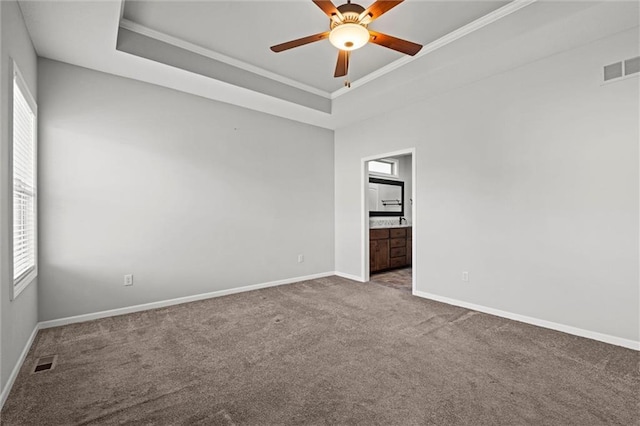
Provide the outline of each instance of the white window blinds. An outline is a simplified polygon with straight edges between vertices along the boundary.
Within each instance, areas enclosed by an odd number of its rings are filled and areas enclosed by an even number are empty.
[[[36,175],[35,171],[36,149],[36,121],[35,106],[19,74],[15,71],[13,85],[13,217],[13,246],[14,286],[20,285],[22,280],[35,270],[36,262]]]

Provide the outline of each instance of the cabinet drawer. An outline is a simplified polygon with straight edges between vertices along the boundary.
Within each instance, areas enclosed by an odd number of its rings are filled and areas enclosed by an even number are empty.
[[[390,237],[393,238],[406,237],[406,228],[394,228],[390,229]]]
[[[370,232],[370,240],[384,239],[388,239],[389,237],[389,229],[371,229]]]
[[[390,259],[390,264],[389,266],[393,268],[394,267],[398,267],[403,266],[407,264],[406,257],[407,256],[403,256],[399,257],[395,257]]]
[[[410,238],[412,237],[412,227],[408,227],[407,230],[407,237]]]
[[[406,247],[406,238],[396,238],[390,240],[390,246],[391,248],[398,247]]]
[[[406,255],[406,248],[404,247],[395,247],[397,248],[392,248],[390,251],[390,257],[392,258],[404,256]]]

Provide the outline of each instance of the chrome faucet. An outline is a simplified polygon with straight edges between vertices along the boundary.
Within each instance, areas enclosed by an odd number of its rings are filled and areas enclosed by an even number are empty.
[[[405,223],[407,223],[407,219],[403,217],[400,217],[399,220],[399,225],[402,225],[402,222],[404,219]]]

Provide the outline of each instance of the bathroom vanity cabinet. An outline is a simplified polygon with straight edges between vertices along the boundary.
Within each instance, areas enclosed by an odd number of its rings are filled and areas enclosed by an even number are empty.
[[[391,228],[376,228],[370,229],[370,272],[376,272],[388,269],[410,266],[412,261],[412,227],[393,227]]]

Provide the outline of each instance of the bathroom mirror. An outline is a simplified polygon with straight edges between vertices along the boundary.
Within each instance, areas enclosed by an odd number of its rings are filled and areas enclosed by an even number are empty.
[[[404,216],[404,182],[370,177],[369,182],[368,200],[369,206],[369,216]]]

